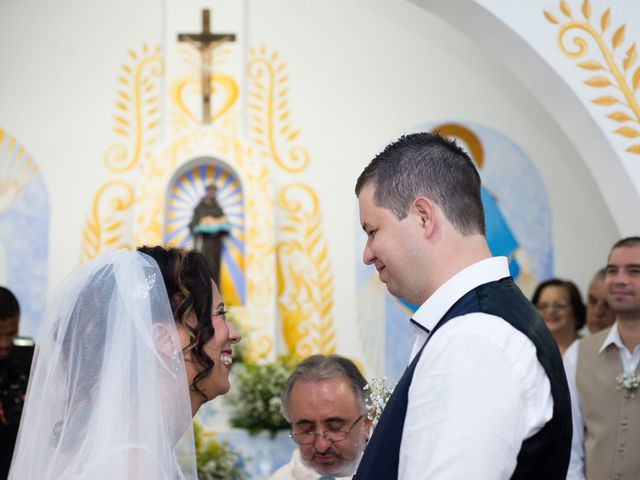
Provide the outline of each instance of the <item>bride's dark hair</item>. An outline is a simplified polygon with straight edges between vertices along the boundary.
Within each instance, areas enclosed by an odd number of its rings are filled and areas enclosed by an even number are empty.
[[[192,352],[193,359],[203,367],[193,379],[191,387],[207,400],[206,394],[198,387],[198,382],[207,377],[215,363],[204,350],[205,345],[215,334],[211,321],[212,289],[212,274],[204,256],[198,252],[179,248],[156,246],[143,246],[137,248],[138,251],[152,257],[159,266],[170,302],[171,307],[176,324],[182,326],[189,335],[189,344],[183,349],[183,353]],[[197,320],[195,328],[188,324],[187,319],[193,311]]]

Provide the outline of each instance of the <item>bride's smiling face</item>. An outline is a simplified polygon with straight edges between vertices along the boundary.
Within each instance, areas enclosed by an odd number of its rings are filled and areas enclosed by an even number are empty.
[[[224,304],[220,293],[216,285],[212,281],[212,292],[211,323],[215,334],[204,346],[204,353],[210,357],[214,364],[208,375],[197,382],[197,386],[206,396],[210,400],[229,391],[230,386],[229,377],[232,354],[232,345],[240,342],[240,335],[233,325],[228,323],[225,314]],[[191,392],[192,406],[194,413],[205,400],[202,396],[191,387],[195,377],[205,367],[193,358],[190,350],[184,353],[186,370]],[[189,337],[184,328],[178,328],[183,349],[189,342]],[[194,328],[197,324],[195,313],[192,313],[187,323]]]

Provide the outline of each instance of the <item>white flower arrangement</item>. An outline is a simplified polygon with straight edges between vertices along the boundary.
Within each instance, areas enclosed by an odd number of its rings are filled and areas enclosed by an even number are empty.
[[[386,382],[386,377],[382,377],[382,379],[372,379],[363,389],[368,392],[368,399],[365,406],[369,409],[368,418],[376,424],[380,417],[395,387],[396,386],[391,387]]]
[[[618,387],[616,388],[620,389],[624,388],[627,392],[629,398],[634,398],[637,392],[640,387],[640,376],[633,373],[622,373],[616,377],[616,380]]]

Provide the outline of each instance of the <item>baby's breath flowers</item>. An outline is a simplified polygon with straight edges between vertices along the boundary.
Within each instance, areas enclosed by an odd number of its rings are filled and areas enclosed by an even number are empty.
[[[616,377],[616,380],[618,387],[616,388],[620,389],[624,388],[627,392],[629,398],[634,398],[637,392],[640,387],[640,376],[633,373],[622,373]]]
[[[368,418],[376,424],[385,407],[388,400],[393,392],[395,385],[393,388],[386,383],[386,376],[380,379],[375,378],[363,388],[368,392],[368,399],[365,406],[369,409]]]

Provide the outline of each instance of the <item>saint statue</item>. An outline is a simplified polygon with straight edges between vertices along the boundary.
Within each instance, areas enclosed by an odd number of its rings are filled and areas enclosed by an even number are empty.
[[[195,208],[191,222],[189,224],[189,228],[194,238],[194,249],[205,256],[211,269],[213,278],[217,285],[220,285],[220,274],[222,243],[223,237],[231,231],[231,227],[223,211],[216,198],[217,188],[215,185],[211,184],[206,187],[204,196]]]

